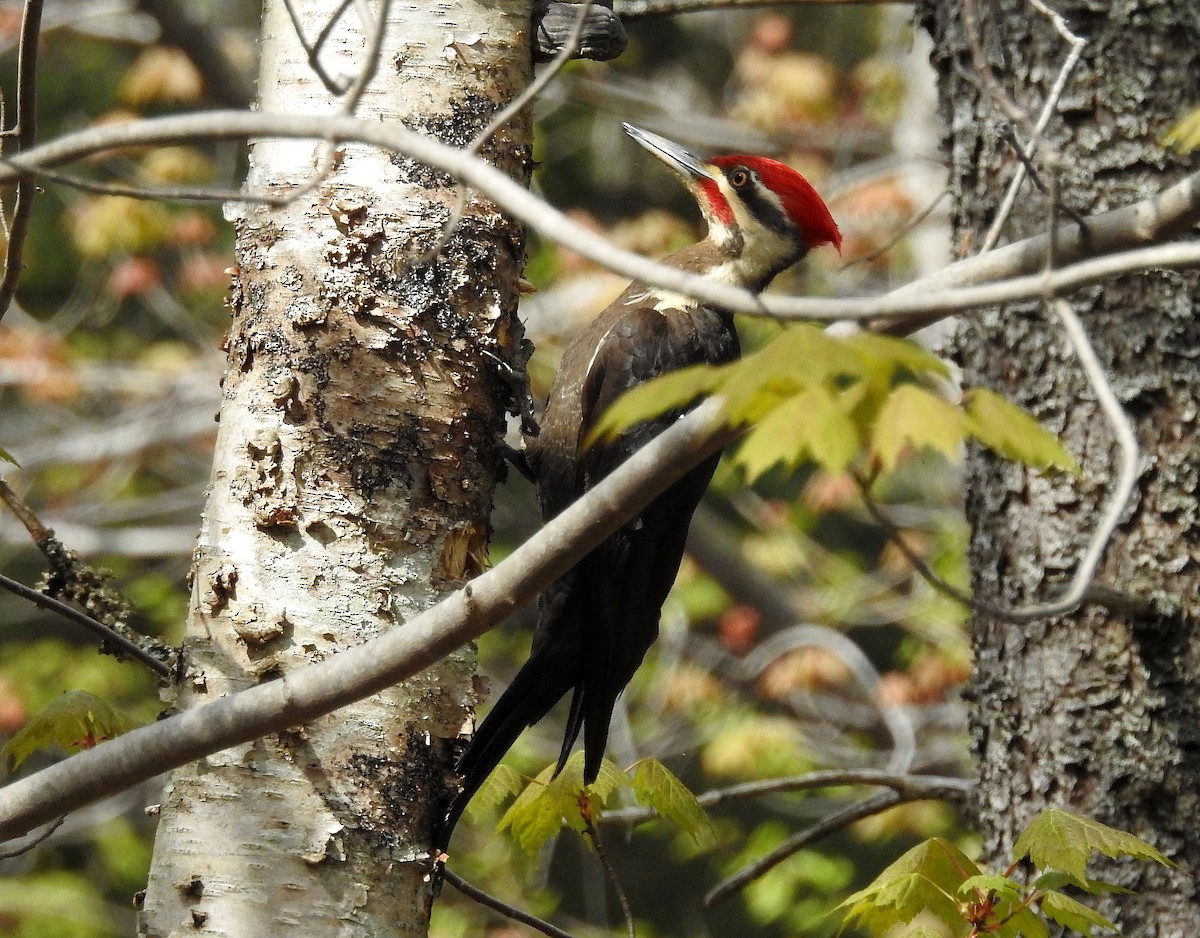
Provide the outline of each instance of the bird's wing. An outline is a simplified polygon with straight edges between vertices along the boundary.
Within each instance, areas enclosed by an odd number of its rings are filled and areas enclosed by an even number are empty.
[[[584,653],[582,698],[577,719],[584,723],[585,777],[594,778],[605,748],[611,714],[618,696],[632,677],[657,635],[661,607],[678,573],[690,518],[718,462],[713,457],[678,481],[614,535],[597,547],[578,567],[576,588],[583,593],[582,637]],[[597,351],[583,387],[581,446],[595,420],[625,391],[663,373],[693,364],[726,362],[737,355],[737,337],[726,319],[706,311],[658,310],[640,306],[627,312],[612,325]],[[578,494],[602,478],[680,416],[677,410],[627,429],[613,440],[596,443],[579,453],[580,477]],[[579,731],[577,725],[568,727],[569,734]]]

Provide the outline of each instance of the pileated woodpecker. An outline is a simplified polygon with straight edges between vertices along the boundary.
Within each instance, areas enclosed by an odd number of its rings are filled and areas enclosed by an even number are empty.
[[[442,856],[464,807],[524,729],[540,720],[568,692],[573,693],[557,770],[561,771],[582,728],[584,739],[584,780],[594,782],[602,762],[614,704],[657,636],[661,608],[679,569],[690,519],[715,470],[719,453],[689,472],[543,593],[530,657],[484,719],[456,765],[464,786],[449,806],[435,838],[435,856]],[[585,444],[593,423],[621,393],[664,372],[699,363],[722,364],[738,357],[739,345],[731,314],[683,296],[635,282],[574,339],[564,354],[544,411],[540,436],[526,445],[543,519],[552,518],[680,416],[677,410],[630,428],[615,439]],[[841,235],[823,200],[800,174],[774,159],[746,155],[721,156],[705,162],[669,140],[625,123],[625,132],[678,173],[697,201],[708,225],[707,238],[666,258],[664,263],[755,291],[818,245],[831,244],[840,249]]]

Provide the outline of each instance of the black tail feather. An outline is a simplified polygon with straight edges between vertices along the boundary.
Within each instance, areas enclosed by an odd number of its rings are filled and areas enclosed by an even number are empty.
[[[585,690],[583,685],[577,684],[574,689],[566,725],[563,742],[554,774],[556,778],[564,769],[578,736],[583,723]]]
[[[440,854],[446,851],[455,826],[470,800],[523,731],[541,719],[577,683],[573,670],[562,666],[548,654],[535,654],[525,664],[482,722],[457,763],[456,770],[462,778],[462,789],[449,804],[434,836],[435,853]]]

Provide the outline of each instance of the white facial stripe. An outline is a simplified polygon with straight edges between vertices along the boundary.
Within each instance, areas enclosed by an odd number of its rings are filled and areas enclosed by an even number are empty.
[[[760,223],[754,215],[750,213],[725,177],[721,175],[716,178],[717,184],[732,208],[736,222],[743,233],[743,250],[729,263],[733,267],[721,278],[734,283],[755,282],[777,262],[778,258],[787,256],[792,253],[792,243],[789,237]],[[761,183],[757,190],[759,195],[771,201],[785,218],[779,196]]]

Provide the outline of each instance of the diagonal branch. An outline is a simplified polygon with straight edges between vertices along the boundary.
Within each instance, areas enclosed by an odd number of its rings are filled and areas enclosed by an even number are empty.
[[[872,795],[822,819],[808,828],[790,837],[773,850],[721,882],[705,896],[705,905],[711,907],[719,904],[805,847],[859,820],[882,813],[892,807],[909,801],[922,800],[927,796],[910,796],[895,790],[889,790]]]
[[[737,784],[725,788],[709,790],[697,796],[698,803],[706,809],[749,799],[812,789],[853,785],[871,785],[885,787],[906,796],[953,801],[959,801],[975,787],[973,781],[947,776],[919,775],[875,769],[833,769]],[[661,816],[652,807],[636,806],[604,812],[600,819],[605,824],[638,824]]]
[[[510,905],[470,883],[449,869],[444,869],[442,872],[443,878],[462,894],[482,905],[512,920],[528,926],[552,938],[574,938],[571,934],[515,906]]]
[[[714,424],[722,403],[712,399],[676,422],[500,563],[400,628],[304,669],[129,732],[0,789],[0,839],[8,839],[126,787],[203,756],[315,718],[412,676],[489,629],[533,598],[674,481],[728,442],[734,434]]]
[[[63,602],[46,595],[0,573],[0,588],[8,591],[91,631],[100,637],[102,642],[112,647],[117,653],[127,655],[140,661],[163,678],[169,677],[173,671],[170,665],[156,657],[111,627]]]

